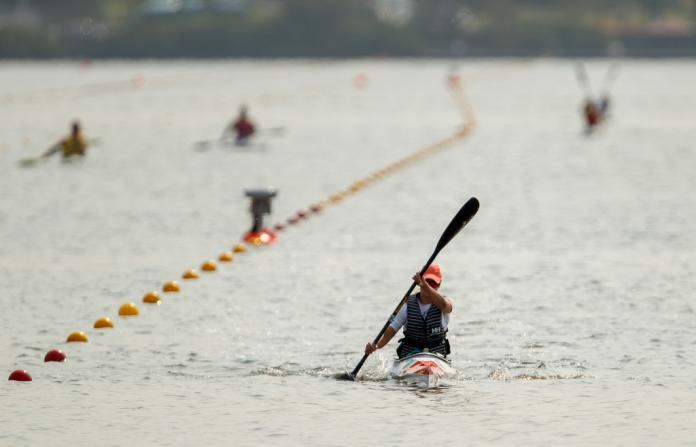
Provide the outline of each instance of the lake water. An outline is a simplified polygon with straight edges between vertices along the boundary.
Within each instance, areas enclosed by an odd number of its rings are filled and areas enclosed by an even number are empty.
[[[34,382],[0,381],[0,445],[314,445],[321,446],[427,444],[570,445],[694,445],[696,404],[695,219],[696,63],[689,61],[623,61],[612,89],[614,106],[611,120],[594,135],[584,135],[579,114],[582,95],[569,60],[464,60],[457,65],[478,124],[472,133],[451,147],[380,180],[282,233],[274,246],[253,248],[195,282],[180,281],[183,291],[149,307],[141,302],[142,295],[235,245],[251,223],[244,188],[273,186],[279,189],[268,224],[279,222],[401,158],[456,133],[463,117],[446,84],[450,61],[209,61],[0,63],[0,306],[0,374],[27,368]],[[455,301],[449,332],[457,376],[437,389],[418,389],[386,378],[395,342],[368,359],[357,382],[336,381],[334,375],[352,369],[429,255],[452,215],[473,195],[482,202],[478,215],[437,257],[445,275],[441,291]],[[261,128],[284,127],[283,135],[266,134],[257,145],[243,152],[214,147],[198,152],[196,141],[216,138],[243,102]],[[100,138],[83,162],[63,163],[57,158],[28,169],[18,168],[17,160],[37,155],[66,133],[73,118],[80,118],[87,136]],[[586,64],[593,88],[598,91],[609,64],[599,59]],[[126,320],[116,316],[120,304],[136,302],[141,316]],[[44,353],[53,347],[66,351],[68,362],[43,364]],[[101,332],[90,328],[100,316],[111,316],[116,328]],[[85,330],[89,344],[64,343],[69,332]]]

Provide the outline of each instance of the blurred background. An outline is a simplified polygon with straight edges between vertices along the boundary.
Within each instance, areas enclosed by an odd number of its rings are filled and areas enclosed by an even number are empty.
[[[583,56],[678,57],[696,55],[695,0],[492,0],[119,0],[1,0],[0,5],[0,58],[59,58],[284,57],[351,57],[374,56],[441,57],[482,56]]]

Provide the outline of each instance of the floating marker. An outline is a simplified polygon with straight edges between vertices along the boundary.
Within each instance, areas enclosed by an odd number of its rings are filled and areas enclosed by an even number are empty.
[[[447,77],[447,86],[449,89],[453,89],[459,86],[460,80],[460,78],[458,74],[454,73],[450,73]]]
[[[277,231],[281,231],[285,229],[286,228],[284,224],[280,223],[276,223],[273,228]]]
[[[63,352],[63,351],[56,349],[52,349],[54,350],[49,350],[46,354],[44,358],[44,362],[64,362],[66,358],[66,356]]]
[[[218,260],[221,262],[232,262],[233,260],[233,256],[232,252],[228,251],[226,251],[219,255]]]
[[[107,317],[102,317],[95,321],[94,325],[92,326],[96,329],[114,328],[112,321]]]
[[[167,281],[163,286],[162,290],[167,293],[175,293],[180,291],[180,289],[179,284],[175,281]]]
[[[207,272],[212,272],[217,270],[217,266],[214,260],[206,260],[201,266],[201,270]]]
[[[309,213],[307,210],[302,209],[297,212],[297,217],[301,219],[305,218],[307,217]]]
[[[291,225],[294,225],[298,223],[300,219],[298,217],[294,216],[289,218],[288,217],[287,223]]]
[[[119,316],[126,317],[137,316],[139,313],[137,308],[134,303],[127,303],[122,305],[119,309]]]
[[[67,342],[71,343],[72,342],[81,342],[85,343],[89,341],[85,333],[81,331],[78,332],[74,332],[69,335],[67,339]]]
[[[246,245],[242,243],[239,243],[233,247],[233,252],[236,253],[242,253],[246,252]]]
[[[143,298],[143,302],[145,303],[152,304],[158,304],[162,301],[161,300],[159,293],[155,291],[151,291],[151,292],[146,293]]]
[[[323,207],[321,204],[313,204],[310,208],[311,211],[315,213],[317,213],[321,211]]]
[[[366,88],[368,84],[368,78],[366,74],[362,73],[357,73],[353,79],[353,83],[354,87],[360,90],[362,90]]]
[[[14,370],[10,375],[8,379],[8,380],[13,381],[32,381],[32,378],[30,374],[25,370]]]
[[[191,280],[198,279],[199,275],[197,271],[193,269],[187,271],[182,274],[182,278],[186,280]]]

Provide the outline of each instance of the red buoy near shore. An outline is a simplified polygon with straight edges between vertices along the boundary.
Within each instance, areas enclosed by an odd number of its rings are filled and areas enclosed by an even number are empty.
[[[30,374],[25,370],[14,370],[10,375],[8,379],[8,380],[15,381],[32,381],[32,378]]]
[[[64,352],[60,350],[56,349],[52,349],[54,350],[49,350],[46,354],[44,358],[44,362],[64,362],[66,358],[66,356]]]

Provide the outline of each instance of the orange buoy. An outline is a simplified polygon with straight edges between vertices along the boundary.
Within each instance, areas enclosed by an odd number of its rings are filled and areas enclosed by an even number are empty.
[[[233,256],[232,252],[228,251],[226,251],[219,255],[218,260],[221,262],[232,262],[233,260]]]
[[[146,293],[143,298],[143,302],[150,304],[159,304],[161,300],[159,293],[155,291],[151,291],[151,292]]]
[[[246,252],[246,245],[242,243],[239,243],[233,247],[233,252],[236,253],[242,253]]]
[[[205,272],[212,272],[217,270],[217,267],[215,261],[211,260],[206,260],[201,266],[201,270]]]
[[[81,331],[77,331],[79,332],[74,332],[69,335],[67,339],[67,342],[71,343],[72,342],[88,342],[88,339],[85,333]]]
[[[189,269],[191,270],[188,270],[182,274],[182,278],[186,280],[191,280],[198,279],[199,275],[197,271],[193,269]]]
[[[107,317],[102,317],[95,321],[93,327],[96,329],[112,328],[114,327],[112,321]]]
[[[175,293],[180,291],[180,289],[179,284],[175,281],[167,281],[163,286],[162,291],[168,293]]]
[[[127,303],[122,305],[119,309],[119,316],[126,317],[137,316],[139,313],[137,308],[134,303]]]
[[[244,235],[243,238],[244,241],[251,244],[255,246],[259,246],[273,243],[277,238],[277,234],[273,231],[265,227],[260,230],[255,232],[249,232]]]
[[[30,374],[25,370],[14,370],[10,375],[8,379],[8,380],[13,381],[32,381],[32,378]]]
[[[53,350],[49,350],[46,354],[44,358],[44,362],[61,362],[65,361],[66,357],[62,350],[54,349]]]

